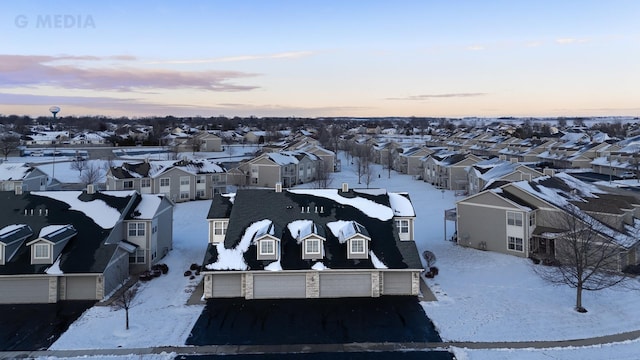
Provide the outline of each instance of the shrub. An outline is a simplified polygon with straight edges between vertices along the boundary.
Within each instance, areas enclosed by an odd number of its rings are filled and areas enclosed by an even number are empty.
[[[192,265],[191,263],[190,270],[193,271],[194,271],[198,269],[199,267],[199,265],[194,263]]]
[[[185,277],[193,275],[191,274],[193,273],[189,270],[188,270],[184,272],[184,275]]]
[[[428,272],[431,272],[434,276],[438,275],[439,271],[439,269],[437,267],[433,266],[431,268],[430,266],[430,271]]]

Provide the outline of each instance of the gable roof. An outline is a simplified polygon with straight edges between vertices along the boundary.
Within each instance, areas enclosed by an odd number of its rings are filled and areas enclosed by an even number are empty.
[[[28,174],[32,172],[35,168],[24,163],[13,163],[5,162],[0,164],[0,181],[22,180],[26,178]]]

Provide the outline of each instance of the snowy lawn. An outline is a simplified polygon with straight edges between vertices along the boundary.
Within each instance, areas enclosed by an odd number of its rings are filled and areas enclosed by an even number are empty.
[[[141,347],[183,345],[193,326],[203,309],[204,305],[186,305],[187,301],[201,277],[191,280],[183,276],[184,271],[193,263],[201,264],[207,244],[207,224],[206,217],[211,201],[199,201],[177,204],[174,209],[173,250],[161,261],[169,266],[168,274],[141,284],[130,312],[130,330],[125,330],[125,310],[116,310],[108,306],[95,306],[87,311],[49,348],[53,349],[132,348]]]

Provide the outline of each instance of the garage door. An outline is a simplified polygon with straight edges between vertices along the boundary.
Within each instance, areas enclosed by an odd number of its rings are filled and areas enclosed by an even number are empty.
[[[412,272],[384,272],[383,275],[384,282],[383,291],[383,295],[411,295],[412,287]]]
[[[334,274],[320,273],[320,297],[372,297],[371,284],[371,275],[367,273],[363,274],[354,274],[344,273]]]
[[[253,278],[254,284],[253,289],[254,291],[254,299],[267,298],[306,298],[306,279],[305,274],[290,274],[268,275],[254,274]]]
[[[67,290],[66,299],[69,300],[92,300],[96,299],[96,279],[95,275],[90,277],[66,277],[66,292]]]
[[[216,298],[225,297],[242,297],[241,286],[242,274],[212,274],[212,297]]]
[[[49,288],[49,280],[46,278],[38,278],[34,279],[26,278],[13,279],[9,278],[0,279],[0,303],[10,304],[13,303],[48,303],[49,298],[48,294]]]

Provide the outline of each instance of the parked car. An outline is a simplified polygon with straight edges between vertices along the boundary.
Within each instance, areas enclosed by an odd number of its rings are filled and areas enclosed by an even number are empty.
[[[635,178],[636,176],[635,172],[629,171],[625,172],[624,172],[619,175],[620,178],[625,179]]]

